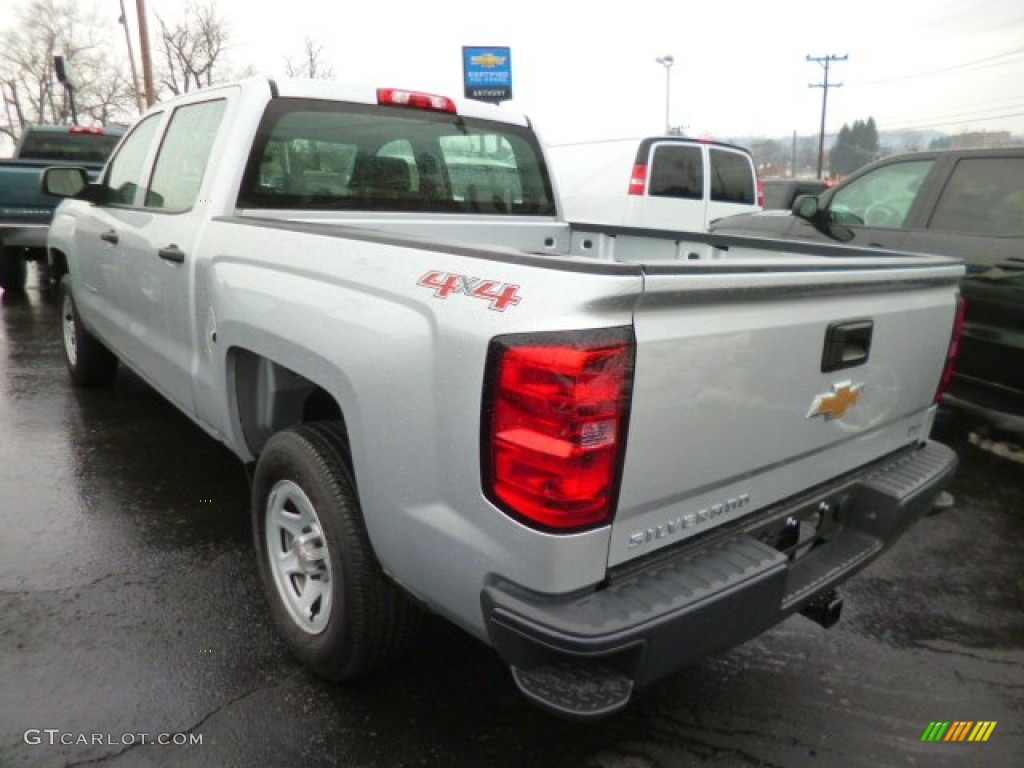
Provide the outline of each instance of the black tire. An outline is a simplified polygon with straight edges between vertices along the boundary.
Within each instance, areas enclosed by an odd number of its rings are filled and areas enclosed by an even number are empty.
[[[118,359],[105,346],[85,329],[80,320],[74,301],[71,283],[69,275],[65,275],[60,282],[60,299],[59,304],[64,355],[66,364],[72,381],[78,387],[98,387],[108,385],[117,373]]]
[[[26,278],[26,262],[20,249],[11,247],[0,247],[0,286],[6,294],[19,294],[25,292]]]
[[[351,680],[366,675],[408,651],[417,637],[422,612],[382,571],[369,542],[349,464],[345,431],[339,422],[315,422],[278,432],[268,441],[259,458],[254,475],[252,497],[253,531],[260,573],[275,623],[295,655],[314,673],[329,680]]]

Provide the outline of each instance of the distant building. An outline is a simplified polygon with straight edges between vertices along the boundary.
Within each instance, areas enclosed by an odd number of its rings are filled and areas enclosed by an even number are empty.
[[[1015,142],[1009,131],[981,131],[964,133],[950,137],[950,149],[969,149],[1000,148],[1014,146]]]

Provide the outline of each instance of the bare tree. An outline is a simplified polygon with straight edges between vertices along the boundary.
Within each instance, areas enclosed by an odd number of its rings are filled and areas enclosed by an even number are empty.
[[[285,57],[285,71],[288,77],[297,78],[326,79],[332,79],[334,75],[333,67],[329,64],[324,63],[321,59],[325,46],[308,35],[304,38],[304,49],[294,60],[291,56]]]
[[[3,96],[4,109],[0,116],[0,132],[16,140],[27,123],[63,123],[68,121],[70,113],[67,91],[56,82],[53,56],[62,55],[73,73],[79,121],[88,122],[130,119],[134,97],[130,85],[121,73],[121,57],[110,53],[118,49],[113,44],[113,23],[107,24],[94,9],[90,12],[86,6],[73,0],[32,0],[21,7],[16,28],[6,30],[4,44],[0,50],[0,90]]]
[[[207,86],[219,81],[228,39],[228,26],[224,18],[218,15],[214,1],[203,4],[189,2],[181,19],[172,23],[157,15],[160,30],[158,42],[162,63],[159,83],[174,96]]]

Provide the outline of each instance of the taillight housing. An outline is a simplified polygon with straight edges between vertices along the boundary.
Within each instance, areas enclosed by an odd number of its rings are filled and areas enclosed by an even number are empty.
[[[628,195],[639,196],[643,196],[646,191],[647,178],[648,170],[645,164],[639,163],[634,165],[630,178],[628,188]]]
[[[966,301],[962,296],[958,296],[956,312],[945,365],[938,389],[937,389],[934,401],[936,404],[941,402],[952,381],[955,369],[955,364],[959,349],[960,341],[965,323],[966,309]]]
[[[756,189],[757,205],[763,208],[765,204],[765,183],[763,179],[758,178],[756,182]]]
[[[621,328],[560,334],[527,334],[494,338],[489,351],[483,404],[482,433],[482,481],[486,497],[505,513],[526,524],[547,531],[568,533],[609,524],[616,504],[626,436],[635,347],[631,328]]]

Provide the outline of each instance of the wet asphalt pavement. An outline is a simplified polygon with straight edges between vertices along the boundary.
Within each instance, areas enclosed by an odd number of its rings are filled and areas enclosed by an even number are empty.
[[[896,547],[847,586],[841,623],[827,631],[797,616],[759,638],[638,693],[624,714],[590,725],[560,721],[526,704],[492,651],[440,622],[429,623],[417,653],[400,665],[358,686],[337,686],[310,677],[291,659],[269,623],[250,540],[247,479],[238,461],[123,368],[112,390],[83,392],[71,389],[64,369],[55,310],[31,287],[27,299],[0,305],[0,767],[19,766],[375,766],[652,768],[656,766],[1018,766],[1024,764],[1024,455],[1024,432],[958,411],[944,414],[935,433],[960,453],[954,507],[922,519]],[[920,739],[931,721],[996,721],[986,743],[926,743]]]

